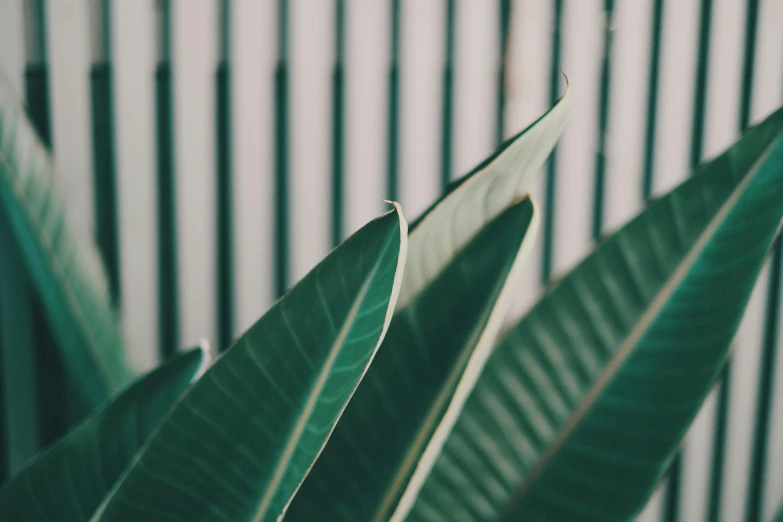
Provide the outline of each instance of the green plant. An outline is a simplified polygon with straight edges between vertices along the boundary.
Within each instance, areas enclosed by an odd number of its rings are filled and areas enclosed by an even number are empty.
[[[69,225],[63,203],[55,192],[51,158],[23,111],[5,76],[0,75],[0,197],[3,213],[15,235],[16,243],[26,263],[30,277],[36,288],[69,371],[74,390],[88,406],[94,408],[110,395],[129,383],[135,375],[126,361],[126,352],[116,314],[111,306],[107,279],[101,265],[100,255],[94,242],[78,235]]]
[[[0,195],[46,308],[72,375],[84,380],[84,393],[97,403],[111,395],[97,412],[0,489],[0,520],[214,520],[229,521],[286,520],[628,520],[639,511],[655,486],[720,370],[755,280],[783,217],[783,110],[772,115],[669,194],[650,203],[639,216],[603,240],[575,269],[551,285],[530,312],[496,340],[538,230],[538,210],[525,192],[562,132],[570,102],[570,88],[554,108],[447,191],[409,229],[398,205],[343,242],[196,379],[200,351],[182,354],[119,393],[129,380],[118,335],[101,333],[118,331],[101,284],[101,271],[92,253],[86,263],[73,258],[73,239],[50,182],[49,161],[7,88],[0,89]],[[78,276],[58,277],[63,265]]]

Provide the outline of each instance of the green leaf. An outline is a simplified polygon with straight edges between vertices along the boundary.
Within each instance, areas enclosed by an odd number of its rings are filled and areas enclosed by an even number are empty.
[[[161,422],[193,378],[202,360],[202,350],[197,349],[182,354],[140,379],[108,404],[104,409],[75,429],[62,440],[33,461],[0,490],[0,520],[10,522],[23,520],[27,522],[70,522],[88,519],[155,429]]]
[[[531,200],[526,198],[504,211],[486,226],[454,257],[440,274],[406,307],[395,313],[388,333],[377,356],[347,407],[326,447],[293,502],[285,518],[290,521],[333,520],[348,521],[387,521],[392,514],[410,482],[428,471],[428,466],[455,420],[465,398],[487,356],[504,317],[507,306],[534,244],[539,220]]]
[[[134,375],[125,359],[125,351],[117,316],[111,305],[106,277],[98,251],[93,241],[77,235],[67,219],[63,204],[55,190],[51,160],[14,95],[6,77],[0,73],[0,211],[5,212],[32,279],[44,305],[45,312],[55,334],[66,365],[72,376],[71,381],[80,386],[79,391],[90,406],[96,406],[131,381]]]
[[[776,517],[774,518],[774,522],[783,522],[783,505],[779,510]]]
[[[515,201],[527,193],[532,180],[538,173],[560,137],[566,122],[571,102],[571,90],[570,85],[558,103],[529,127],[503,144],[496,152],[467,175],[452,183],[444,195],[429,208],[411,225],[409,253],[405,277],[398,302],[398,309],[406,306],[441,272],[454,256],[460,250],[477,234],[482,227]]]
[[[729,346],[783,213],[783,111],[777,112],[670,194],[651,203],[640,215],[605,241],[568,275],[556,283],[495,349],[409,515],[410,521],[463,520],[629,520],[639,511],[657,483],[726,360]]]
[[[400,285],[407,246],[407,225],[398,208],[367,225],[332,252],[229,349],[194,386],[166,420],[137,463],[92,519],[106,521],[204,520],[237,522],[275,520],[281,515],[317,457],[373,357],[389,326]]]

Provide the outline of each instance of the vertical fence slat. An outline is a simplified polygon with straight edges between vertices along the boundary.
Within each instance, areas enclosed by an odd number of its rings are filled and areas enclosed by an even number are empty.
[[[643,173],[642,196],[645,201],[651,197],[653,188],[656,138],[657,134],[657,112],[661,55],[661,41],[663,21],[664,0],[655,0],[653,5],[652,20],[651,48],[650,59],[646,124],[645,135],[645,147]]]
[[[44,447],[55,441],[67,428],[66,412],[70,406],[64,395],[66,390],[63,361],[46,318],[42,304],[31,287],[28,287],[31,297],[31,319],[37,380],[39,430],[40,442]],[[28,61],[25,72],[25,100],[28,114],[44,144],[50,149],[52,148],[52,134],[49,83],[49,74],[47,58],[46,19],[45,3],[41,0],[27,0],[26,5],[26,28],[29,33],[27,40]]]
[[[92,115],[95,226],[97,243],[107,269],[108,281],[113,303],[118,306],[121,299],[119,242],[118,235],[117,208],[117,199],[113,143],[112,90],[112,72],[110,63],[96,63],[91,68],[90,74]]]
[[[751,122],[752,99],[753,89],[753,80],[755,69],[755,60],[758,22],[759,0],[747,0],[747,8],[745,33],[743,69],[741,83],[741,92],[739,126],[741,131],[745,129]]]
[[[25,6],[26,46],[27,62],[25,70],[25,100],[27,113],[45,145],[51,149],[52,145],[49,94],[49,79],[47,59],[46,19],[45,4],[44,0],[25,0]]]
[[[399,121],[400,99],[400,34],[401,0],[391,0],[391,56],[389,70],[388,112],[387,117],[388,122],[387,137],[387,174],[386,193],[389,200],[397,201],[399,197],[399,174],[398,170],[399,160]]]
[[[27,113],[31,121],[35,127],[41,139],[48,148],[52,148],[50,110],[49,103],[49,79],[48,68],[45,63],[31,63],[27,65],[25,72],[25,98]]]
[[[706,113],[708,68],[710,57],[709,48],[712,24],[712,12],[713,0],[701,0],[700,9],[700,20],[698,40],[698,53],[694,95],[694,106],[690,158],[690,169],[695,168],[702,160],[704,144],[704,130]]]
[[[749,483],[748,489],[747,522],[760,522],[763,516],[768,448],[770,428],[770,417],[772,413],[772,401],[779,329],[781,278],[781,269],[783,246],[779,236],[773,246],[773,252],[771,260],[771,270],[766,305],[762,352],[760,363],[759,377],[755,416],[756,422],[754,430]]]
[[[442,98],[441,133],[441,188],[444,192],[451,180],[453,157],[452,149],[453,139],[454,87],[454,67],[455,13],[455,0],[446,0],[445,53],[445,57],[443,75]]]
[[[179,317],[176,207],[173,108],[173,93],[171,51],[171,0],[160,0],[158,6],[158,20],[159,56],[155,74],[156,92],[157,184],[158,264],[159,348],[161,357],[165,359],[171,356],[179,347]]]
[[[287,290],[289,282],[289,206],[288,183],[289,160],[288,77],[288,4],[286,0],[278,0],[278,59],[275,72],[275,188],[275,256],[274,271],[276,297],[282,296]]]
[[[599,90],[598,135],[598,149],[596,153],[594,188],[594,200],[592,222],[592,238],[595,240],[599,238],[603,228],[606,167],[606,149],[607,129],[609,116],[611,71],[611,57],[613,24],[614,0],[604,0],[604,10],[605,20],[603,50]]]
[[[713,446],[711,457],[711,468],[708,495],[707,522],[719,522],[721,515],[721,504],[723,484],[724,469],[728,424],[728,411],[731,382],[731,363],[727,361],[719,379],[716,407]]]
[[[544,218],[542,223],[543,231],[541,278],[544,284],[548,283],[551,277],[553,257],[554,234],[555,226],[554,218],[555,214],[556,184],[557,164],[556,166],[557,148],[556,146],[548,158],[545,188]],[[563,15],[563,0],[553,0],[553,12],[554,16],[552,34],[551,68],[549,82],[550,94],[549,98],[550,106],[556,104],[560,95],[561,55],[561,31]]]
[[[388,128],[387,145],[387,197],[391,200],[397,201],[399,192],[399,175],[398,171],[399,157],[399,121],[400,99],[400,34],[401,0],[392,0],[391,7],[391,18],[392,22],[391,33],[391,57],[389,71]]]
[[[496,132],[495,143],[497,147],[503,142],[505,130],[506,86],[506,75],[508,55],[510,24],[512,14],[511,9],[511,0],[499,0],[499,57],[497,87],[497,99]]]
[[[230,36],[231,16],[230,0],[221,0],[219,7],[218,32],[219,48],[217,69],[215,74],[216,118],[216,225],[217,341],[219,350],[226,350],[233,340],[235,319],[234,284],[233,200],[231,130],[232,125]]]
[[[110,40],[110,2],[105,0],[93,3],[92,43],[93,59],[90,72],[93,159],[95,227],[97,243],[106,266],[112,298],[116,306],[120,303],[120,261],[117,214],[117,198],[114,144],[113,89]]]
[[[345,131],[345,73],[344,66],[345,44],[345,0],[335,0],[335,59],[332,82],[332,222],[331,241],[333,246],[339,245],[344,233],[344,199],[345,189],[344,185]]]

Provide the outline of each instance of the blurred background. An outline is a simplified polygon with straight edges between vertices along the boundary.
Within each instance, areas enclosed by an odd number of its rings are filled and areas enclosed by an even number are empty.
[[[56,180],[78,230],[99,239],[135,367],[150,369],[169,346],[192,346],[205,337],[220,348],[252,324],[280,293],[306,273],[340,240],[388,208],[382,199],[400,200],[410,222],[435,199],[448,181],[468,172],[499,144],[535,120],[564,93],[566,74],[574,88],[572,113],[563,138],[532,192],[545,211],[541,240],[513,313],[518,316],[533,302],[543,283],[577,263],[602,232],[618,227],[642,208],[644,199],[669,190],[687,176],[691,167],[725,149],[747,127],[783,103],[783,0],[88,0],[0,0],[0,65],[52,149],[57,167]],[[752,505],[768,520],[783,498],[783,362],[776,354],[780,316],[780,256],[762,274],[734,346],[730,385],[712,394],[686,440],[680,471],[667,494],[665,483],[641,517],[648,521],[744,520]],[[55,354],[49,367],[10,354],[29,354],[36,325],[24,300],[23,273],[4,228],[0,228],[0,339],[3,361],[3,475],[12,472],[58,431],[24,407],[57,389],[24,385],[57,371]]]

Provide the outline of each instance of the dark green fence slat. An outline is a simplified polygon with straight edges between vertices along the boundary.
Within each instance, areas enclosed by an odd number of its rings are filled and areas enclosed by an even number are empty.
[[[275,189],[275,235],[274,239],[275,253],[274,275],[276,296],[281,296],[287,291],[289,283],[289,197],[288,192],[289,146],[288,93],[288,5],[286,0],[279,0],[278,5],[278,60],[275,72]]]
[[[592,222],[592,236],[594,240],[599,238],[603,228],[606,166],[606,144],[609,113],[611,73],[611,57],[613,24],[614,0],[605,0],[604,5],[605,20],[603,50],[599,92],[598,137],[598,149],[596,155],[594,190],[594,200]]]
[[[94,181],[94,195],[96,239],[106,267],[111,294],[115,305],[119,305],[121,292],[120,271],[120,258],[117,211],[118,205],[114,148],[113,102],[112,69],[110,62],[93,64],[90,74],[92,108],[93,171]]]
[[[754,430],[749,483],[748,488],[748,500],[746,520],[750,522],[761,522],[763,514],[769,438],[772,410],[772,402],[779,330],[781,279],[783,245],[779,236],[773,245],[770,272],[770,281],[767,297],[762,351],[755,414],[756,422]]]
[[[158,274],[160,354],[163,359],[167,359],[176,352],[179,346],[179,314],[177,269],[176,200],[173,141],[172,100],[172,74],[170,62],[162,62],[157,65],[156,76],[157,151],[158,264]]]
[[[97,243],[105,265],[113,304],[118,307],[121,301],[120,260],[117,210],[118,204],[115,159],[113,91],[113,83],[111,57],[111,38],[110,34],[111,4],[110,0],[99,0],[91,4],[93,57],[90,72],[91,112],[92,122],[94,219]]]
[[[555,222],[556,182],[557,167],[556,163],[557,155],[557,147],[555,147],[548,160],[546,177],[544,215],[542,226],[543,230],[541,279],[545,285],[551,280],[552,270]],[[549,83],[550,91],[550,106],[555,105],[560,96],[561,56],[561,33],[563,13],[563,0],[553,0],[554,22],[552,36],[552,44],[551,66]]]
[[[229,48],[230,14],[228,0],[222,0],[219,27],[220,55],[215,76],[216,98],[216,174],[217,260],[217,332],[218,350],[226,350],[234,339],[234,321],[235,313],[234,293],[233,206],[232,181],[231,124],[232,120],[230,54]]]
[[[229,63],[220,63],[216,72],[216,80],[217,162],[217,294],[218,302],[217,311],[218,343],[221,350],[227,348],[233,340],[234,320],[233,234],[232,174],[231,167],[231,108],[230,93],[231,85]]]
[[[753,80],[755,69],[756,42],[758,21],[759,0],[747,0],[747,6],[744,49],[744,58],[742,74],[740,110],[740,129],[743,130],[751,123],[752,93]]]
[[[456,0],[446,0],[445,55],[445,61],[443,73],[442,86],[441,151],[441,188],[444,192],[451,181],[452,172],[453,136],[454,86],[454,62],[455,18]]]
[[[710,41],[712,22],[712,0],[701,0],[698,45],[698,54],[694,94],[694,107],[692,127],[692,135],[690,157],[690,167],[695,168],[702,160],[704,144],[704,135],[707,92],[707,81],[710,56]]]
[[[497,87],[497,102],[496,133],[495,142],[497,147],[503,142],[505,129],[506,84],[507,80],[506,76],[506,72],[508,65],[508,54],[510,27],[511,18],[512,14],[511,9],[512,7],[511,0],[499,0],[499,31],[500,35],[499,42],[499,57]]]
[[[707,522],[719,522],[721,515],[721,502],[723,491],[723,483],[728,421],[729,393],[731,385],[731,366],[728,361],[723,369],[718,386],[713,444],[711,455],[711,470],[709,482],[707,514]]]
[[[387,180],[386,193],[388,198],[393,201],[399,201],[399,175],[398,171],[399,153],[399,121],[400,99],[400,34],[401,0],[391,0],[391,56],[389,72],[388,124],[387,147]]]
[[[674,522],[679,520],[680,508],[680,496],[682,488],[682,460],[681,453],[678,453],[673,459],[667,472],[666,485],[663,510],[663,520],[666,522]]]
[[[218,65],[231,62],[231,35],[232,31],[231,18],[231,0],[219,0],[218,13]]]
[[[52,140],[49,95],[49,83],[48,68],[46,63],[31,63],[26,66],[25,73],[25,99],[27,112],[28,116],[36,129],[42,141],[50,150],[52,146]]]
[[[288,70],[286,62],[280,61],[276,67],[275,78],[275,141],[275,273],[275,290],[278,297],[283,295],[288,290],[289,272],[289,240],[288,177]]]
[[[642,196],[645,201],[652,196],[654,173],[654,167],[657,125],[657,112],[661,54],[661,41],[663,21],[664,0],[655,0],[653,5],[652,18],[651,49],[650,59],[645,137],[645,147],[643,173]]]
[[[179,348],[179,315],[176,206],[173,107],[173,93],[171,51],[171,6],[169,0],[162,0],[159,5],[161,19],[160,24],[161,53],[155,74],[156,89],[157,153],[158,292],[159,320],[159,347],[161,358],[165,360],[172,356]]]
[[[336,246],[342,241],[344,230],[344,158],[345,150],[344,133],[345,125],[344,118],[345,110],[344,59],[345,37],[345,0],[335,0],[335,62],[333,71],[332,98],[332,245]]]

